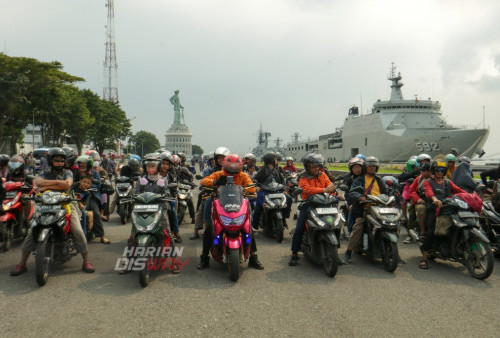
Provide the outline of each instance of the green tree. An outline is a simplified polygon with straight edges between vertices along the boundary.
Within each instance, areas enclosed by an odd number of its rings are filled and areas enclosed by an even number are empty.
[[[98,152],[101,153],[106,149],[112,149],[116,150],[116,143],[119,139],[123,139],[130,135],[130,129],[131,125],[130,120],[126,117],[126,113],[120,108],[119,104],[101,99],[98,95],[89,90],[83,90],[83,95],[87,102],[87,107],[90,113],[90,117],[94,119],[94,122],[89,131],[89,137]]]
[[[133,144],[135,148],[137,154],[139,154],[142,158],[146,154],[155,152],[156,150],[160,148],[160,143],[157,137],[153,133],[145,131],[140,131],[131,136],[129,140],[129,145]]]
[[[202,155],[204,151],[203,152],[203,148],[202,148],[198,145],[192,145],[192,154],[195,155],[195,154],[198,155]]]

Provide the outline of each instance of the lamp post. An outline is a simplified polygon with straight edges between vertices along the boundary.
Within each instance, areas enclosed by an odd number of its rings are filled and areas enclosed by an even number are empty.
[[[34,134],[35,120],[35,113],[33,109],[33,113],[32,130],[32,149],[33,153],[35,149],[35,138]]]

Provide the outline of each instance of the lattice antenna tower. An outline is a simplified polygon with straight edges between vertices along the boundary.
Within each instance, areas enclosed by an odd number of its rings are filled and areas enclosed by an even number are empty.
[[[107,14],[106,36],[104,70],[104,78],[103,99],[114,102],[119,102],[118,89],[117,87],[118,67],[116,59],[116,51],[114,27],[114,0],[106,0]]]

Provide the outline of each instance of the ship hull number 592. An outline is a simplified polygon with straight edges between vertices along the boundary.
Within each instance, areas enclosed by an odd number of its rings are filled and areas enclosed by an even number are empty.
[[[441,151],[441,149],[438,143],[434,142],[419,142],[415,143],[417,151],[422,152],[428,152],[437,151]]]

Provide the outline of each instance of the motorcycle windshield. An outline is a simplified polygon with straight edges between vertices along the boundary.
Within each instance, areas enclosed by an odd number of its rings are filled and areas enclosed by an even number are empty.
[[[242,203],[243,190],[241,186],[237,185],[227,185],[219,187],[219,202],[223,208],[227,211],[229,209],[233,210],[235,206],[237,206],[238,211]]]
[[[284,186],[283,185],[278,183],[274,181],[262,186],[262,189],[266,191],[275,192],[282,190],[283,190]]]

